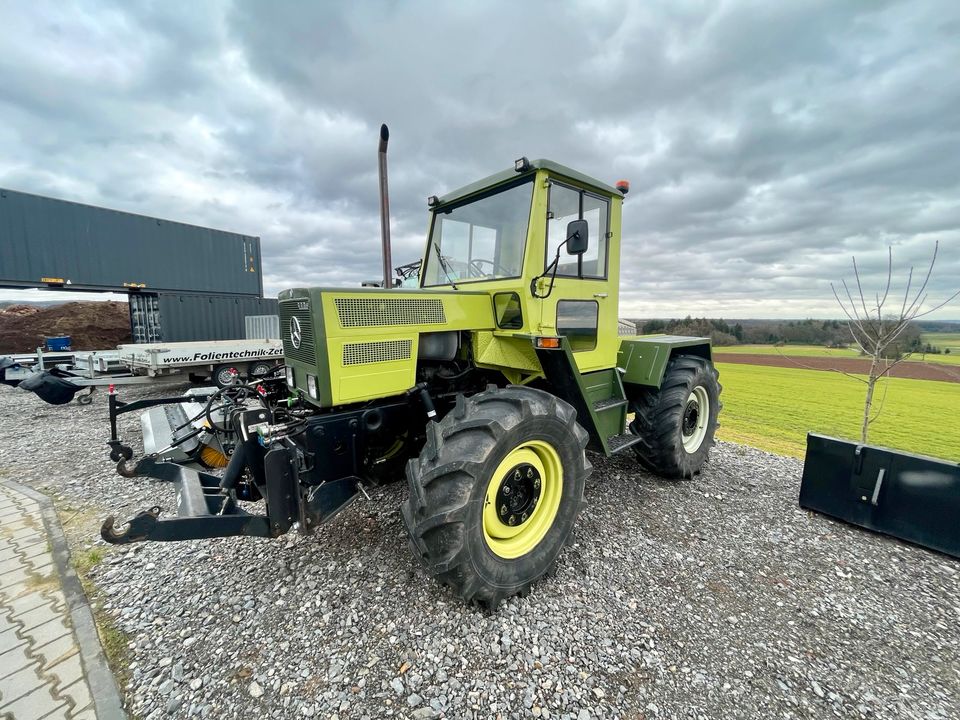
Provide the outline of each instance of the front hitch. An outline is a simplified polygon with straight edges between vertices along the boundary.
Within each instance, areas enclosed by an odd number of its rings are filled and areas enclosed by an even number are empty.
[[[302,533],[308,534],[350,505],[359,495],[359,478],[352,474],[326,481],[308,488],[301,486],[299,476],[300,454],[289,441],[275,442],[268,451],[253,435],[236,447],[222,478],[169,461],[159,461],[153,456],[146,456],[135,463],[119,460],[118,469],[125,475],[149,477],[173,483],[176,491],[176,516],[160,519],[161,510],[158,506],[138,513],[120,528],[115,527],[115,516],[107,517],[101,528],[101,536],[107,543],[120,544],[143,541],[173,541],[234,536],[278,537],[295,527]],[[266,501],[266,514],[251,514],[238,505],[238,501],[259,501],[263,497]]]
[[[160,519],[161,508],[155,506],[134,516],[121,529],[115,528],[115,516],[108,517],[101,526],[101,538],[110,544],[125,544],[142,541],[173,541],[244,535],[248,536],[273,537],[279,535],[267,516],[248,513],[239,507],[231,494],[221,489],[221,478],[168,462],[157,462],[151,458],[145,458],[136,464],[138,474],[173,482],[176,488],[177,517]]]

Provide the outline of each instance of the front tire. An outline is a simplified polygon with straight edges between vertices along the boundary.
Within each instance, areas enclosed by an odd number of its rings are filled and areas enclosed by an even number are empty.
[[[428,572],[467,602],[474,601],[494,609],[503,598],[526,592],[533,583],[549,571],[571,533],[581,506],[585,482],[591,470],[584,451],[589,436],[576,422],[576,412],[570,405],[543,391],[513,385],[505,389],[492,388],[468,398],[458,396],[456,407],[439,422],[428,425],[426,444],[419,458],[410,460],[406,469],[411,494],[401,509],[416,554]]]
[[[691,478],[700,472],[715,441],[714,437],[721,404],[719,398],[721,387],[718,381],[719,374],[710,362],[700,357],[679,355],[670,360],[659,390],[645,389],[631,402],[635,417],[629,428],[641,440],[633,446],[639,462],[647,469],[666,478]]]

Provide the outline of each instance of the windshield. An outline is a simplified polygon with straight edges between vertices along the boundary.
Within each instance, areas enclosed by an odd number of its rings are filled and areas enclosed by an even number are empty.
[[[520,276],[527,233],[532,192],[532,176],[520,183],[473,200],[436,210],[426,257],[423,278],[423,287]]]

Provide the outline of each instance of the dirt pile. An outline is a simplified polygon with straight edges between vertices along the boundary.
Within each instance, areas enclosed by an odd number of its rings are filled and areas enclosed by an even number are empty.
[[[46,336],[71,335],[73,350],[94,350],[113,349],[117,344],[131,342],[129,311],[127,303],[109,301],[105,302],[72,302],[50,307],[21,304],[0,309],[0,354],[31,352],[43,344]]]
[[[38,312],[42,309],[41,306],[22,304],[16,304],[0,309],[0,313],[6,313],[12,316],[14,315],[19,316],[27,316]]]

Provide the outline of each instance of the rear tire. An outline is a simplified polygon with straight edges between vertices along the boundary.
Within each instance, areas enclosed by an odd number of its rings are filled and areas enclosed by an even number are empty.
[[[461,599],[494,609],[503,598],[526,592],[535,581],[549,572],[571,533],[582,503],[585,481],[592,469],[583,452],[589,436],[577,423],[573,407],[546,392],[526,387],[512,386],[504,389],[492,388],[468,398],[458,395],[456,407],[439,422],[428,425],[426,443],[420,457],[408,461],[407,471],[410,493],[401,510],[415,553],[430,575],[452,588]]]
[[[718,414],[721,407],[719,396],[722,389],[718,381],[719,373],[709,361],[695,356],[677,355],[669,361],[660,389],[644,389],[631,403],[635,416],[629,430],[642,439],[633,448],[640,463],[647,469],[666,478],[691,478],[700,472],[709,455],[710,448],[714,445]]]

